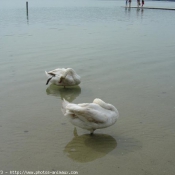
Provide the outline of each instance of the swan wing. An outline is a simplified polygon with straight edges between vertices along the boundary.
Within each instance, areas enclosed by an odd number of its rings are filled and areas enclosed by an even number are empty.
[[[53,76],[60,75],[61,73],[61,75],[65,73],[66,69],[64,68],[59,68],[46,72],[49,74]]]
[[[64,108],[65,110],[63,111],[67,111],[65,113],[66,116],[66,113],[70,115],[70,113],[73,117],[78,118],[84,122],[100,123],[104,123],[107,122],[108,118],[104,112],[103,113],[103,108],[101,111],[101,107],[100,107],[96,104],[89,103],[88,105],[88,103],[78,104],[78,105],[76,104],[65,102],[66,107]]]

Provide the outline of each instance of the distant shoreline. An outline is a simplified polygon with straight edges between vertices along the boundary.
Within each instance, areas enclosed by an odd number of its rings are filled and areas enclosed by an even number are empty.
[[[157,7],[140,7],[132,6],[134,7],[129,7],[123,6],[126,8],[132,8],[145,9],[149,9],[162,10],[175,10],[175,8],[171,8]]]

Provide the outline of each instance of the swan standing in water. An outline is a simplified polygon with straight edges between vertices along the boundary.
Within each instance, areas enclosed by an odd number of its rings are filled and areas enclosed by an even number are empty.
[[[76,104],[70,103],[63,99],[62,107],[62,111],[65,117],[66,116],[67,116],[72,124],[81,128],[89,130],[91,134],[97,129],[105,128],[110,126],[114,124],[119,116],[118,110],[112,105],[107,103],[106,103],[100,99],[96,98],[97,99],[94,99],[93,103],[88,103]]]
[[[58,68],[56,69],[55,69],[51,71],[47,72],[45,70],[45,73],[48,79],[46,83],[46,86],[50,81],[50,83],[60,86],[74,86],[80,84],[81,80],[79,79],[81,79],[79,75],[71,68]]]

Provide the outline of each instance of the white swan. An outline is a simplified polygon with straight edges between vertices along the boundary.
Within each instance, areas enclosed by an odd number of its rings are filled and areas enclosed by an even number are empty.
[[[51,71],[47,72],[45,70],[45,73],[48,79],[46,83],[46,86],[50,81],[50,83],[60,86],[74,86],[80,84],[81,80],[79,79],[81,79],[79,75],[71,68],[58,68],[56,69],[55,69]]]
[[[94,99],[93,103],[88,103],[76,104],[70,103],[63,99],[62,107],[62,111],[65,117],[66,116],[67,116],[72,124],[81,128],[89,130],[91,134],[97,129],[104,128],[108,127],[112,125],[116,122],[119,115],[118,111],[113,105],[106,103],[100,99],[96,98],[97,99]]]

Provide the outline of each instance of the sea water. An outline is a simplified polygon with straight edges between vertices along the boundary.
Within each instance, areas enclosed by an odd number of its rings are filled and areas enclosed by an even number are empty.
[[[130,175],[137,174],[142,175],[151,174],[165,175],[175,173],[175,159],[174,155],[175,139],[175,45],[175,11],[125,8],[125,1],[71,0],[28,0],[28,16],[26,12],[26,1],[20,0],[0,0],[0,120],[0,170],[7,174],[11,171],[52,171],[75,173],[90,175],[94,174],[99,175],[111,174]],[[106,129],[96,130],[94,136],[90,136],[88,131],[73,126],[63,115],[61,111],[62,98],[74,103],[90,103],[96,98],[100,98],[106,102],[114,105],[118,109],[120,117],[116,124]],[[52,85],[45,85],[47,79],[44,72],[60,67],[72,67],[81,77],[82,82],[78,87],[70,88],[59,87]],[[175,7],[175,2],[159,2],[145,1],[145,7]],[[132,1],[132,6],[136,6],[137,2]]]

